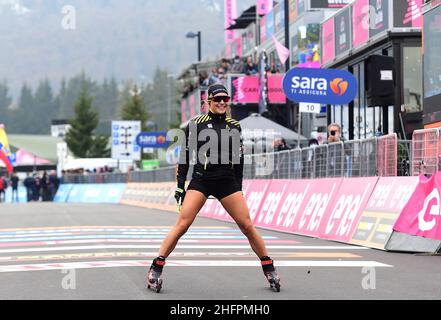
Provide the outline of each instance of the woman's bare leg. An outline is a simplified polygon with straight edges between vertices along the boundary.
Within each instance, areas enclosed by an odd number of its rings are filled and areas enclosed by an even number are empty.
[[[248,239],[251,247],[258,257],[260,260],[260,258],[268,256],[268,253],[262,237],[254,226],[251,220],[248,207],[246,201],[241,192],[237,192],[221,200],[221,203],[225,209],[235,221],[243,233]]]
[[[159,256],[168,257],[175,248],[179,240],[187,231],[192,224],[196,217],[198,213],[201,209],[205,203],[207,199],[203,193],[193,190],[189,190],[186,194],[183,205],[179,214],[177,221],[175,225],[164,240],[162,244],[159,252]]]

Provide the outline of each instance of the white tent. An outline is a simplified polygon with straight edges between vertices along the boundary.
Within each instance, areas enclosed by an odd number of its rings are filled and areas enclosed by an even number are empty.
[[[284,138],[288,142],[292,144],[297,144],[300,136],[300,141],[308,141],[307,138],[283,126],[258,114],[251,114],[250,116],[240,121],[241,126],[244,134],[244,140],[251,140],[255,141],[263,138],[264,137]]]

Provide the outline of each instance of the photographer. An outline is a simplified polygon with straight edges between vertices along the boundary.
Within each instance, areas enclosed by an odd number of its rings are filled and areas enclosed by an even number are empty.
[[[342,141],[341,134],[341,127],[339,124],[333,123],[328,126],[328,136],[327,143],[333,143]]]

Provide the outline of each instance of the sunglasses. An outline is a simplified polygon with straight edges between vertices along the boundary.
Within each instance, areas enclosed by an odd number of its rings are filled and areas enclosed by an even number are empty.
[[[224,103],[229,103],[231,99],[230,97],[226,96],[216,96],[218,97],[214,97],[210,100],[216,102],[216,103],[220,103],[222,101],[226,102]]]

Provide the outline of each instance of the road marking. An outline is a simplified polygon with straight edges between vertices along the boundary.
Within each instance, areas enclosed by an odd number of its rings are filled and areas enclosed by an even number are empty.
[[[76,236],[50,237],[23,238],[18,238],[0,239],[0,243],[16,242],[31,241],[46,241],[69,240],[94,239],[156,239],[165,239],[165,234],[163,235],[138,236],[120,235],[98,235]],[[231,236],[223,235],[217,236],[219,235],[184,235],[181,239],[247,239],[244,235]],[[261,236],[265,240],[274,239],[278,239],[277,237],[269,236]]]
[[[160,249],[160,244],[157,245],[116,245],[82,246],[58,247],[44,247],[34,248],[10,249],[0,250],[0,254],[11,253],[40,252],[67,251],[101,250],[106,249],[106,250],[113,249]],[[339,246],[307,246],[285,245],[268,245],[266,249],[273,250],[348,250],[368,250],[368,248],[361,247]],[[184,249],[250,249],[249,243],[248,245],[178,245],[175,250]]]
[[[0,266],[0,273],[35,271],[66,270],[79,269],[110,268],[133,267],[141,267],[145,268],[151,266],[151,261],[128,260],[126,261],[97,261],[91,262],[69,263],[44,264],[22,265]],[[316,261],[303,260],[299,261],[277,261],[278,267],[338,267],[355,268],[378,267],[384,267],[391,268],[393,266],[373,261]],[[192,260],[183,261],[175,260],[170,260],[166,262],[168,267],[252,267],[260,267],[260,261],[222,261]]]
[[[15,231],[20,232],[50,230],[69,230],[67,231],[76,230],[114,230],[135,231],[141,229],[170,229],[174,226],[66,226],[62,227],[45,227],[23,228],[6,228],[0,229],[0,232],[8,232]],[[192,226],[191,229],[221,229],[219,230],[231,229],[231,227],[219,226]]]
[[[109,243],[162,243],[164,239],[97,239],[91,240],[74,240],[52,241],[23,242],[0,243],[0,248],[25,247],[41,246],[52,245],[61,245],[84,244],[93,244],[100,243],[98,244]],[[227,244],[247,244],[250,242],[244,239],[242,240],[234,240],[228,239],[224,240],[220,239],[207,240],[209,239],[201,240],[181,239],[178,243],[191,243],[212,244],[216,243]],[[293,245],[299,243],[298,241],[288,240],[278,240],[270,239],[266,241],[266,244],[288,244]]]
[[[33,261],[69,260],[86,259],[118,258],[149,258],[154,259],[157,255],[157,251],[153,252],[107,252],[85,253],[80,253],[74,254],[70,253],[64,254],[40,255],[28,256],[10,256],[0,257],[0,263],[10,262]],[[310,252],[298,253],[276,252],[272,252],[271,256],[275,258],[362,258],[360,256],[349,253],[336,253]],[[171,257],[250,257],[255,258],[255,254],[249,251],[247,252],[175,252],[171,254]]]

